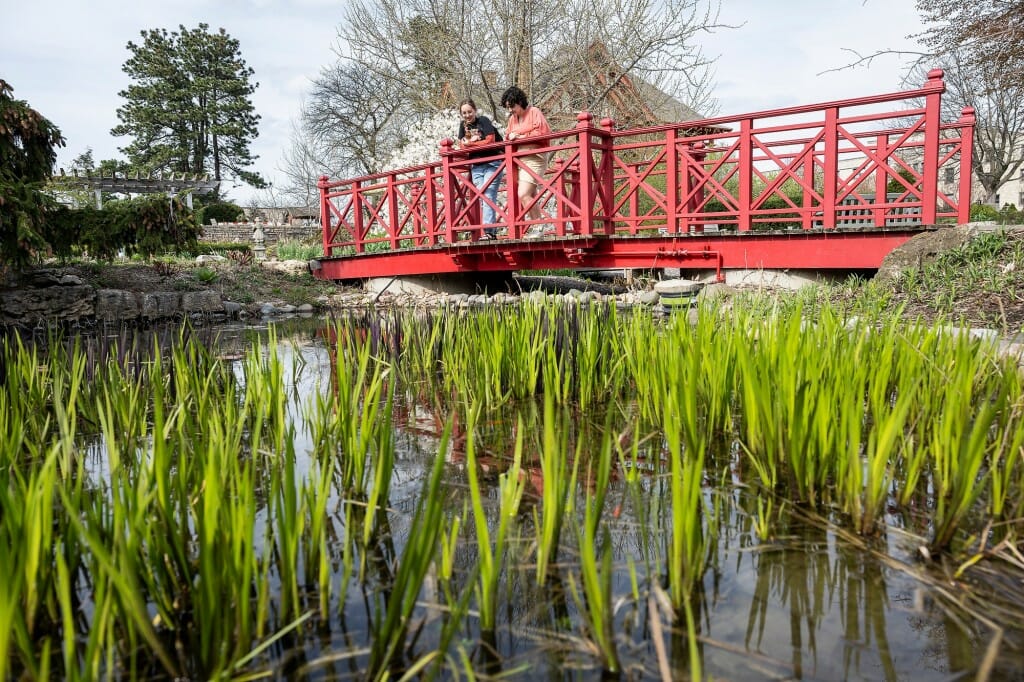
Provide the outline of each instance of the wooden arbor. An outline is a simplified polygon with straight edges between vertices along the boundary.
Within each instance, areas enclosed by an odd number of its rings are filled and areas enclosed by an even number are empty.
[[[173,195],[186,191],[185,204],[192,209],[192,193],[204,195],[216,192],[219,187],[219,181],[210,179],[208,175],[179,174],[159,175],[155,176],[151,174],[144,177],[140,174],[118,176],[115,172],[108,176],[101,173],[93,173],[80,174],[75,170],[69,175],[61,168],[60,175],[53,178],[67,185],[93,191],[97,209],[102,208],[102,193],[143,194],[161,193],[167,195]]]

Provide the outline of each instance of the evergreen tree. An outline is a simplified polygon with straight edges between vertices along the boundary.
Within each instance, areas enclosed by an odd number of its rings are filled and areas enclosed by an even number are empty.
[[[64,146],[64,139],[57,127],[22,100],[14,100],[12,87],[0,78],[0,261],[20,266],[29,260],[34,250],[45,248],[47,244],[46,233],[47,214],[55,208],[54,201],[40,191],[51,174],[56,157],[55,147]]]
[[[259,189],[267,184],[258,174],[244,170],[258,158],[250,152],[249,145],[258,134],[259,115],[255,113],[251,97],[258,85],[252,81],[254,72],[241,57],[238,41],[230,37],[223,28],[212,34],[207,24],[201,23],[194,30],[179,26],[179,31],[169,32],[165,29],[143,30],[141,45],[130,41],[126,47],[132,54],[122,68],[135,82],[119,94],[126,102],[116,111],[121,124],[112,129],[112,135],[133,137],[132,143],[122,149],[132,166],[147,171],[181,172],[200,174],[209,173],[218,181],[227,173]]]

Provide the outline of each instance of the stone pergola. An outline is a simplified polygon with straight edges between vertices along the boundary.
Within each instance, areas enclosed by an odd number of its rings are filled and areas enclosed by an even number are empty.
[[[160,174],[144,176],[138,173],[131,175],[104,174],[99,172],[80,174],[76,169],[67,174],[62,167],[59,175],[52,178],[68,185],[93,191],[97,209],[102,209],[102,193],[141,194],[162,193],[171,196],[187,190],[185,200],[187,207],[192,208],[192,193],[203,195],[209,194],[217,191],[220,181],[210,179],[209,175],[188,174],[184,173]]]

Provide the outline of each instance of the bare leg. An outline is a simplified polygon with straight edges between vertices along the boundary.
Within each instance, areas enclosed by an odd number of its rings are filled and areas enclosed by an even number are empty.
[[[521,182],[518,188],[519,201],[521,206],[524,205],[533,198],[536,192],[536,185],[531,183]],[[537,220],[540,216],[540,211],[539,206],[535,205],[527,211],[527,217],[532,220]]]

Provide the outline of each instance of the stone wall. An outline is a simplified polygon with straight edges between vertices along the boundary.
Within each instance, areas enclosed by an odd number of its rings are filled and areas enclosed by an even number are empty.
[[[44,269],[28,273],[16,288],[0,288],[0,327],[41,327],[86,320],[101,322],[149,322],[166,319],[186,319],[217,321],[238,316],[243,312],[241,304],[221,300],[220,292],[213,290],[183,292],[174,290],[145,292],[114,289],[94,288],[79,277],[56,270]]]
[[[306,241],[320,238],[323,233],[319,224],[305,225],[259,223],[265,235],[265,244],[270,245],[282,240],[293,241]],[[248,222],[241,223],[219,223],[215,225],[203,225],[200,241],[205,242],[211,242],[252,243],[252,233],[257,224]]]

